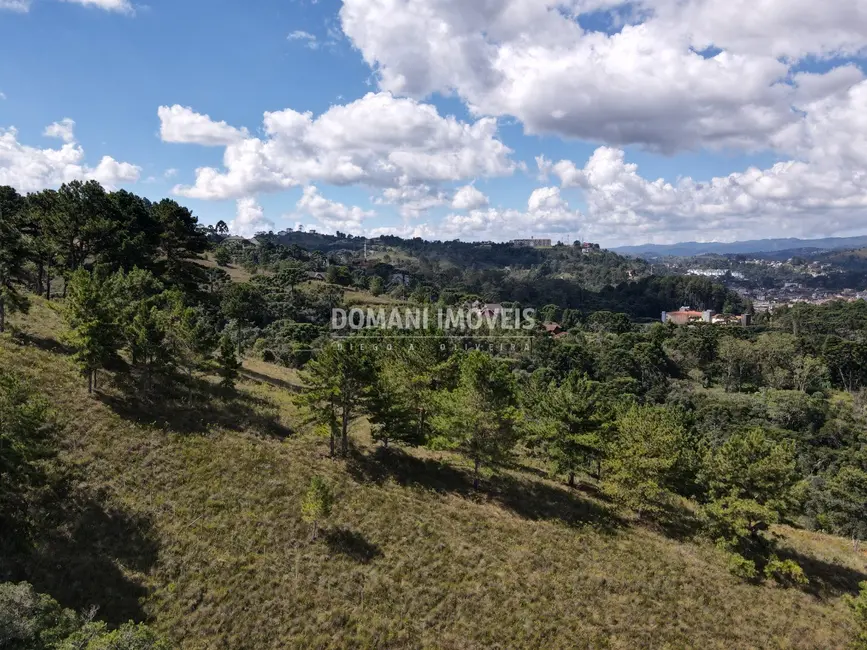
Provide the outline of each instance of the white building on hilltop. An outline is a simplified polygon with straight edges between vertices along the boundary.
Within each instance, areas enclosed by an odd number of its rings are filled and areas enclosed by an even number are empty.
[[[512,240],[510,243],[515,246],[534,247],[532,248],[545,247],[552,247],[552,239],[538,239],[532,238],[530,239],[520,239]]]

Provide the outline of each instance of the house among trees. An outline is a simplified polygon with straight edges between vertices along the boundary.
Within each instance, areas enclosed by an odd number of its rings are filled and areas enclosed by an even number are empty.
[[[392,274],[389,278],[389,284],[392,285],[398,284],[408,287],[411,283],[411,277],[409,273],[401,272],[397,272]]]
[[[548,322],[543,325],[545,331],[555,339],[559,339],[565,337],[567,334],[558,323],[554,322]]]
[[[483,304],[478,301],[474,301],[471,306],[480,316],[491,318],[499,316],[503,311],[503,306],[498,303],[491,303]]]
[[[662,312],[662,322],[665,323],[671,322],[678,325],[683,325],[693,323],[702,322],[711,323],[713,314],[712,310],[700,311],[693,310],[687,306],[683,306],[678,311],[668,312]]]
[[[687,306],[683,306],[680,310],[672,312],[662,312],[661,319],[663,323],[673,323],[677,325],[683,325],[702,322],[718,325],[738,325],[747,326],[751,324],[751,315],[747,314],[739,315],[714,314],[712,310],[699,311],[693,310]]]

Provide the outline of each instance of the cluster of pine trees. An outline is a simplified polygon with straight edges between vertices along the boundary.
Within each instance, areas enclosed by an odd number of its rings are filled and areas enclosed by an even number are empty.
[[[374,440],[457,451],[471,462],[476,489],[484,468],[497,469],[518,456],[536,458],[572,487],[579,478],[594,481],[614,500],[643,518],[670,520],[691,499],[703,532],[730,555],[732,570],[750,580],[761,576],[799,584],[808,578],[791,558],[781,557],[767,528],[780,521],[822,529],[850,537],[855,545],[867,535],[867,396],[862,390],[867,374],[843,382],[838,376],[837,339],[815,342],[778,329],[749,330],[708,325],[636,327],[613,314],[597,313],[577,325],[561,340],[538,334],[531,353],[518,358],[475,349],[454,353],[449,342],[437,335],[403,344],[370,336],[325,347],[306,367],[305,382],[309,390],[297,398],[329,441],[331,454],[348,454],[350,422],[363,415],[370,424]]]
[[[29,293],[63,299],[63,312],[69,327],[67,340],[92,392],[100,369],[126,369],[134,371],[147,390],[155,376],[178,371],[189,378],[212,359],[217,350],[224,383],[231,388],[238,366],[234,340],[227,334],[220,336],[231,316],[245,313],[246,307],[226,283],[216,282],[195,260],[209,248],[208,233],[189,210],[168,199],[155,203],[126,191],[107,192],[96,181],[74,181],[59,188],[21,196],[11,187],[0,187],[0,330],[5,330],[6,313],[28,309]]]

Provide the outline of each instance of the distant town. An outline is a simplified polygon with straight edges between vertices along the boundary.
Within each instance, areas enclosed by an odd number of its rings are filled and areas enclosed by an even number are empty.
[[[679,258],[666,258],[652,263],[653,274],[689,275],[710,278],[724,284],[752,302],[754,311],[758,313],[771,312],[780,307],[801,303],[821,304],[837,300],[853,301],[867,298],[867,261],[860,251],[847,251],[840,253],[814,253],[812,257],[795,255],[787,256],[783,253],[751,256],[737,255],[713,255]]]

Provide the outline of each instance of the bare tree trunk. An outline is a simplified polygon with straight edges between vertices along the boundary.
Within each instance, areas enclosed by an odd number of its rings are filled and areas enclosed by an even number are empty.
[[[568,487],[573,488],[575,485],[575,473],[574,471],[570,471],[568,477]]]
[[[51,281],[52,277],[51,275],[50,264],[46,269],[46,273],[45,294],[46,300],[50,301],[51,297]]]
[[[88,394],[92,394],[93,393],[94,383],[93,371],[91,370],[89,371],[88,372]]]
[[[348,454],[348,426],[349,416],[348,407],[345,403],[342,410],[342,429],[341,433],[342,437],[341,444],[342,442],[342,454],[345,458]]]
[[[5,332],[5,299],[0,295],[0,333]]]
[[[318,521],[314,519],[313,524],[313,528],[312,539],[314,542],[317,538],[318,526]]]
[[[237,337],[238,354],[239,362],[242,358],[242,333],[241,322],[238,318]]]
[[[478,492],[480,483],[479,479],[480,461],[477,457],[474,461],[474,470],[473,489]]]

